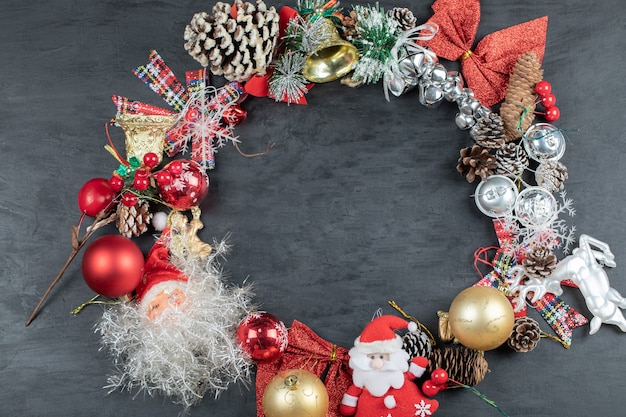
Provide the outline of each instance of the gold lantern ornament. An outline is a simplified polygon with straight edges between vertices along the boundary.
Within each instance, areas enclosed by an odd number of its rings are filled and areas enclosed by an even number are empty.
[[[321,380],[314,374],[308,371],[299,369],[283,370],[271,379],[265,388],[262,401],[264,417],[325,417],[328,410],[329,402],[329,397],[325,387]]]
[[[452,301],[447,317],[451,332],[456,340],[463,345],[469,348],[481,351],[493,350],[506,342],[514,326],[514,313],[512,305],[505,295],[493,287],[479,286],[474,286],[461,291]]]
[[[321,83],[333,81],[346,75],[351,71],[358,60],[358,52],[355,46],[349,42],[342,39],[332,21],[327,18],[322,18],[319,28],[319,35],[322,40],[315,50],[308,55],[306,59],[302,74],[309,81],[315,83]]]
[[[115,119],[114,122],[123,129],[125,136],[126,158],[129,159],[135,157],[141,162],[145,154],[151,152],[155,153],[158,157],[159,163],[162,161],[165,144],[165,134],[177,121],[179,115],[155,115],[133,114],[118,114]]]

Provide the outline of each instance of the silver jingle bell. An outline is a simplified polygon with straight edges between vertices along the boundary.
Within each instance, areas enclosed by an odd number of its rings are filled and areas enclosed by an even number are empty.
[[[482,213],[492,218],[502,217],[509,214],[513,211],[518,195],[518,191],[513,181],[508,177],[501,175],[492,175],[480,183],[477,187],[474,194],[475,204]]]
[[[537,123],[529,127],[523,137],[524,146],[529,156],[534,160],[538,162],[547,161],[551,160],[556,161],[560,159],[565,153],[566,143],[565,137],[561,131],[552,125],[547,123]]]
[[[404,57],[398,64],[398,71],[394,71],[394,75],[389,78],[387,86],[389,90],[394,96],[398,97],[414,88],[418,85],[419,79],[424,70],[423,65],[425,61],[425,54],[421,52]]]
[[[527,227],[539,227],[548,224],[554,219],[557,214],[557,202],[553,195],[544,188],[536,186],[531,186],[519,193],[515,203],[515,212],[520,222]]]
[[[430,81],[426,81],[422,80],[419,84],[419,102],[423,105],[427,107],[433,108],[438,106],[441,102],[443,98],[444,94],[442,89],[439,85],[431,83]]]
[[[442,84],[446,81],[447,77],[447,71],[445,67],[441,64],[440,63],[436,63],[430,74],[430,79],[433,83]]]
[[[458,128],[462,130],[466,130],[471,128],[475,125],[476,121],[476,120],[473,115],[464,114],[459,112],[460,113],[457,113],[455,118],[455,122]]]
[[[447,101],[452,102],[456,100],[463,92],[463,81],[461,75],[456,71],[449,71],[445,82],[443,85],[444,96]]]

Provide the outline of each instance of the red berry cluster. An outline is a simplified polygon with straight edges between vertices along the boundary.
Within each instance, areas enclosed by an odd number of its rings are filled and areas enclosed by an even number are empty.
[[[447,387],[447,385],[449,378],[447,371],[441,368],[436,368],[431,374],[430,378],[423,383],[422,388],[422,392],[426,395],[431,397],[434,396]]]
[[[159,158],[157,154],[153,152],[149,152],[144,155],[142,166],[134,172],[132,186],[137,192],[146,191],[150,186],[150,176],[152,169],[156,167],[159,163]],[[117,193],[123,190],[125,186],[125,180],[118,173],[114,173],[109,180],[109,184],[112,190]],[[137,204],[138,199],[137,194],[132,191],[126,191],[121,196],[121,203],[128,207],[131,207]]]
[[[543,115],[547,122],[553,122],[557,120],[560,116],[560,111],[556,105],[556,99],[555,95],[551,92],[552,88],[550,83],[544,80],[542,80],[535,85],[535,91],[539,97],[539,103],[544,109]]]

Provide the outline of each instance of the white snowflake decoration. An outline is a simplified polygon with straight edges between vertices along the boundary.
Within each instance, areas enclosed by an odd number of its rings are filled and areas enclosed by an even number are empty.
[[[413,404],[416,409],[415,416],[424,417],[429,416],[433,414],[431,410],[431,404],[426,403],[422,398],[419,403]]]

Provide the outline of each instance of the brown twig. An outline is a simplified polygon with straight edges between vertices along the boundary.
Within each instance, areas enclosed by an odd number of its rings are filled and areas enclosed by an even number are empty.
[[[79,221],[78,226],[72,226],[72,251],[62,268],[58,274],[51,283],[32,312],[25,324],[27,327],[34,320],[51,291],[60,280],[67,269],[77,255],[95,231],[101,227],[115,220],[116,216],[116,212],[112,212],[111,214],[103,212],[97,216],[91,226],[87,227],[85,234],[82,239],[78,239],[79,230],[85,215],[83,215]]]

